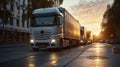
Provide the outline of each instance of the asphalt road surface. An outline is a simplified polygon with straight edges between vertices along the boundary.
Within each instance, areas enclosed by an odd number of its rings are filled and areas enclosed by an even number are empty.
[[[102,43],[96,43],[87,45],[84,46],[80,46],[74,47],[70,49],[69,48],[61,50],[62,51],[51,50],[47,50],[33,51],[32,48],[28,47],[17,47],[11,48],[13,47],[9,48],[0,48],[0,67],[120,67],[120,54],[116,53],[114,53],[110,44]]]
[[[89,48],[89,46],[77,46],[79,47],[74,47],[70,49],[69,48],[65,49],[64,49],[61,51],[51,50],[47,50],[33,51],[32,48],[28,47],[17,47],[11,48],[13,47],[9,48],[0,48],[0,67],[46,67],[51,66],[49,67],[57,65],[63,65],[63,63],[61,64],[61,62],[64,62],[65,63],[64,65],[68,63],[68,62],[72,60],[72,58],[76,57],[78,54],[75,53],[78,53],[83,52],[85,50]]]

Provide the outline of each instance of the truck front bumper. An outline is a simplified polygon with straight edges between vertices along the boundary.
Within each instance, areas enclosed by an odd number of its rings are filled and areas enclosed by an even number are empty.
[[[35,40],[35,42],[33,43],[31,43],[31,47],[34,48],[49,48],[47,49],[52,48],[58,48],[58,46],[56,42],[58,41],[55,41],[54,43],[54,39],[52,44],[52,40],[50,39],[48,40]]]

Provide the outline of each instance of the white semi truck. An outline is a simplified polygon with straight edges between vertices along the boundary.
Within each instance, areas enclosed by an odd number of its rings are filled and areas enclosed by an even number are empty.
[[[34,50],[38,50],[40,48],[58,48],[60,49],[66,47],[70,47],[76,45],[78,45],[80,41],[80,25],[78,21],[64,8],[60,7],[55,7],[51,8],[47,8],[37,9],[33,11],[31,21],[31,39],[30,41],[31,45]]]

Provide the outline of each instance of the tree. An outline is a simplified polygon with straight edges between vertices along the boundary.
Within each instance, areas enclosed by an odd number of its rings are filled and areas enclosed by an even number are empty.
[[[107,38],[116,37],[120,37],[120,28],[119,30],[120,24],[120,12],[119,14],[120,10],[120,0],[114,0],[114,2],[112,6],[108,5],[107,8],[106,12],[104,13],[103,20],[101,26],[102,24],[102,28],[104,32],[104,36]]]
[[[28,3],[27,10],[27,14],[23,16],[24,18],[24,16],[28,18],[31,16],[33,10],[41,8],[52,7],[54,7],[52,6],[56,3],[53,3],[57,0],[30,0]],[[59,0],[59,3],[62,4],[63,0]]]
[[[111,12],[113,12],[113,19],[112,17],[114,27],[115,27],[116,32],[117,30],[116,34],[120,37],[120,28],[119,30],[120,24],[120,0],[115,0],[112,8]]]
[[[54,7],[52,6],[56,3],[53,3],[57,0],[31,0],[32,4],[33,11],[35,9],[48,7]],[[62,4],[63,0],[59,0],[60,4]]]
[[[5,25],[9,23],[8,22],[10,21],[10,19],[12,16],[11,12],[7,9],[7,5],[12,1],[10,0],[0,0],[0,26],[2,23],[2,32],[0,32],[0,41],[3,42],[5,41]]]

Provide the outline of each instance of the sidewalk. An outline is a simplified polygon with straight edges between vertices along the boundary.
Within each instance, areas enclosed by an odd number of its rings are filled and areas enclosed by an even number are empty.
[[[20,47],[31,46],[27,43],[0,43],[0,48],[4,48],[15,47]]]
[[[119,62],[120,62],[119,58],[120,60],[120,54],[112,53],[111,47],[107,45],[102,44],[104,45],[100,44],[99,46],[94,46],[86,51],[78,57],[73,61],[66,66],[64,67],[120,67]]]

